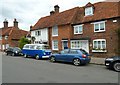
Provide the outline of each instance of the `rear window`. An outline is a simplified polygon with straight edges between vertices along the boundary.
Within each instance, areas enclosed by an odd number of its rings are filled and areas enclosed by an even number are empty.
[[[81,49],[80,50],[81,52],[86,55],[87,54],[88,54],[85,50]]]

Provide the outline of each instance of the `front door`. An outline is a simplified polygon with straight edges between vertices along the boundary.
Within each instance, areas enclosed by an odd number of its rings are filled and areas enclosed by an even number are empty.
[[[62,44],[62,48],[64,49],[68,49],[68,41],[63,41]]]
[[[80,40],[81,44],[81,48],[88,52],[89,54],[89,41],[87,40]]]

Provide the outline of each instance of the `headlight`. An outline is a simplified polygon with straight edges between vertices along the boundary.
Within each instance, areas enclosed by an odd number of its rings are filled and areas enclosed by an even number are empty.
[[[114,59],[112,58],[108,58],[105,60],[108,60],[112,61]]]
[[[15,53],[18,53],[18,51],[15,51]]]
[[[44,54],[45,55],[46,55],[45,51]]]

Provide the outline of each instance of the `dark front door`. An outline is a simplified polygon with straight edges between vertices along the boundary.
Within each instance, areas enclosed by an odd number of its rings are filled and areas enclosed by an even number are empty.
[[[68,41],[63,41],[63,49],[68,49]]]

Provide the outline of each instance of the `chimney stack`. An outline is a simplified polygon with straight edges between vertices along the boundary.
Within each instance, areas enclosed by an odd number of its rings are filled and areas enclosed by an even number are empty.
[[[59,8],[61,8],[57,5],[55,5],[54,8],[55,13],[59,13]]]
[[[56,12],[52,11],[51,10],[50,15],[52,15]]]
[[[4,28],[8,28],[8,21],[5,19],[3,23],[4,24]]]
[[[17,28],[18,28],[18,22],[15,17],[13,24],[14,22],[14,27]]]

